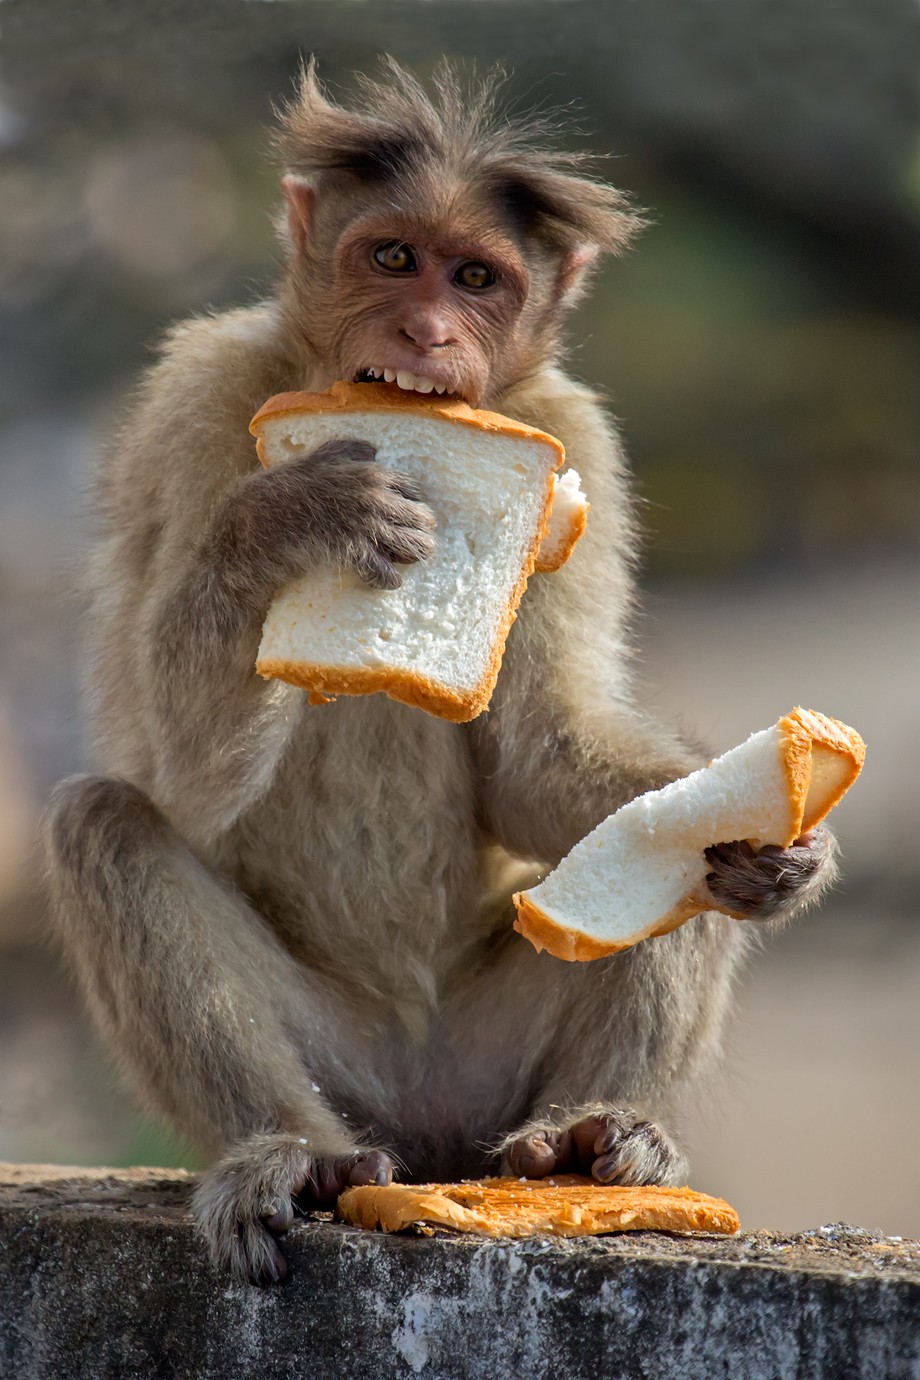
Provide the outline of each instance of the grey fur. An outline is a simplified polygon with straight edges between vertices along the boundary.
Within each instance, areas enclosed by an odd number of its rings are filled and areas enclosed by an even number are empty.
[[[416,494],[383,477],[354,442],[277,475],[260,471],[247,425],[269,394],[328,385],[340,366],[315,354],[290,305],[310,275],[303,268],[284,300],[189,323],[172,332],[99,474],[100,531],[90,567],[90,710],[98,775],[64,781],[50,801],[43,827],[54,927],[103,1034],[143,1099],[212,1156],[194,1203],[214,1259],[242,1279],[275,1280],[285,1269],[274,1238],[290,1220],[290,1201],[306,1187],[395,1162],[414,1179],[479,1174],[495,1162],[488,1146],[556,1122],[554,1108],[602,1107],[612,1121],[634,1101],[664,1118],[715,1056],[745,931],[732,920],[709,914],[614,959],[564,965],[513,934],[510,897],[625,800],[696,768],[706,757],[643,713],[630,690],[628,624],[635,528],[618,438],[595,397],[556,369],[548,343],[557,332],[545,306],[530,304],[489,348],[518,383],[491,392],[489,406],[560,436],[593,504],[587,532],[563,571],[533,577],[510,635],[491,710],[470,726],[449,724],[377,695],[312,707],[300,691],[253,674],[260,623],[274,588],[317,560],[347,560],[384,585],[395,559],[425,558],[432,520]],[[677,1153],[663,1134],[624,1111],[613,1176],[668,1182],[678,1171]],[[770,905],[784,912],[827,880],[833,867],[826,849],[815,869],[778,869],[770,860]],[[532,293],[549,292],[545,252],[532,275]],[[525,331],[530,309],[542,324]]]

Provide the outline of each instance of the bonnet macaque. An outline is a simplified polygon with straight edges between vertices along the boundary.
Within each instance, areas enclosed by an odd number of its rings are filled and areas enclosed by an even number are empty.
[[[604,1183],[680,1183],[686,1166],[663,1124],[715,1053],[746,926],[708,913],[617,958],[571,965],[537,952],[512,930],[511,892],[530,883],[622,802],[698,767],[706,755],[645,715],[631,693],[627,633],[635,539],[626,472],[615,432],[594,394],[558,368],[560,325],[599,255],[623,250],[639,224],[619,193],[588,175],[579,156],[546,151],[541,126],[506,120],[489,84],[470,93],[444,68],[433,95],[393,64],[382,84],[367,82],[354,110],[330,102],[309,67],[280,125],[287,258],[276,291],[261,305],[196,319],[172,331],[98,475],[100,538],[90,563],[91,718],[98,775],[70,778],[55,790],[44,824],[55,929],[104,1038],[144,1100],[210,1156],[193,1204],[214,1260],[244,1281],[275,1282],[287,1273],[279,1243],[297,1208],[328,1207],[344,1184],[478,1175],[496,1167],[536,1177],[575,1168]],[[260,469],[247,422],[270,394],[383,377],[395,388],[445,392],[542,428],[561,438],[592,502],[588,531],[561,573],[532,577],[513,628],[489,711],[459,726],[374,694],[313,706],[302,691],[254,674],[260,627],[273,596],[291,577],[321,562],[354,569],[374,588],[396,588],[401,566],[428,558],[438,537],[423,487],[376,467],[372,448],[347,436],[271,472]],[[728,843],[711,852],[710,890],[756,920],[788,915],[833,874],[831,837],[821,829],[786,851]]]

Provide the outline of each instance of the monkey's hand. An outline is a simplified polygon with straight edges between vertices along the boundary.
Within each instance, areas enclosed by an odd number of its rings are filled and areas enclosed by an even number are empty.
[[[617,1104],[594,1103],[572,1112],[562,1121],[536,1120],[516,1132],[501,1145],[504,1170],[517,1176],[544,1178],[553,1174],[572,1173],[589,1175],[599,1183],[629,1186],[679,1184],[687,1173],[684,1157],[665,1132],[654,1123],[640,1118],[632,1108]]]
[[[815,900],[836,876],[836,839],[824,826],[819,826],[786,849],[770,845],[756,851],[745,840],[718,844],[706,850],[705,856],[713,870],[706,877],[709,890],[716,902],[749,919],[768,920],[788,917],[800,908]]]
[[[287,1232],[294,1219],[295,1212],[333,1208],[338,1194],[347,1186],[391,1183],[394,1165],[387,1154],[378,1150],[358,1150],[349,1155],[324,1156],[311,1153],[305,1140],[287,1135],[262,1135],[244,1141],[203,1174],[193,1197],[193,1210],[206,1239],[214,1264],[242,1282],[265,1285],[282,1281],[288,1274],[287,1262],[276,1241]]]
[[[239,562],[245,587],[257,588],[271,595],[283,584],[318,561],[353,567],[368,584],[381,589],[396,589],[402,581],[396,565],[413,563],[432,555],[435,517],[421,501],[418,485],[408,477],[376,465],[374,447],[357,439],[337,439],[326,442],[304,458],[249,476],[233,493],[224,521],[224,536]]]

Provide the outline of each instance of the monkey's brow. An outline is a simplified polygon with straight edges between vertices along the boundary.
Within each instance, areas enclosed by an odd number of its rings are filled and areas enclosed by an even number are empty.
[[[444,226],[440,221],[427,221],[413,213],[394,208],[392,212],[376,212],[351,222],[349,238],[354,242],[361,240],[387,240],[409,247],[423,249],[445,259],[457,257],[490,260],[498,266],[511,272],[520,270],[520,253],[513,240],[492,228],[472,226],[466,231]]]

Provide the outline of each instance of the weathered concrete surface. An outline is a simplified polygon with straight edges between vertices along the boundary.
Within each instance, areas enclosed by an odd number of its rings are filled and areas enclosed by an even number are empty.
[[[617,1380],[802,1380],[806,1378],[897,1380],[920,1377],[920,1245],[839,1225],[789,1238],[763,1232],[726,1238],[630,1234],[578,1242],[499,1242],[450,1237],[382,1237],[324,1221],[299,1224],[287,1239],[292,1278],[281,1288],[264,1290],[227,1284],[207,1264],[187,1213],[190,1177],[156,1170],[87,1171],[38,1166],[0,1166],[0,1378],[14,1380],[119,1380],[125,1377],[174,1377],[178,1380],[293,1380],[298,1377],[381,1380],[421,1375],[429,1380],[540,1375],[548,1380],[617,1376]]]

